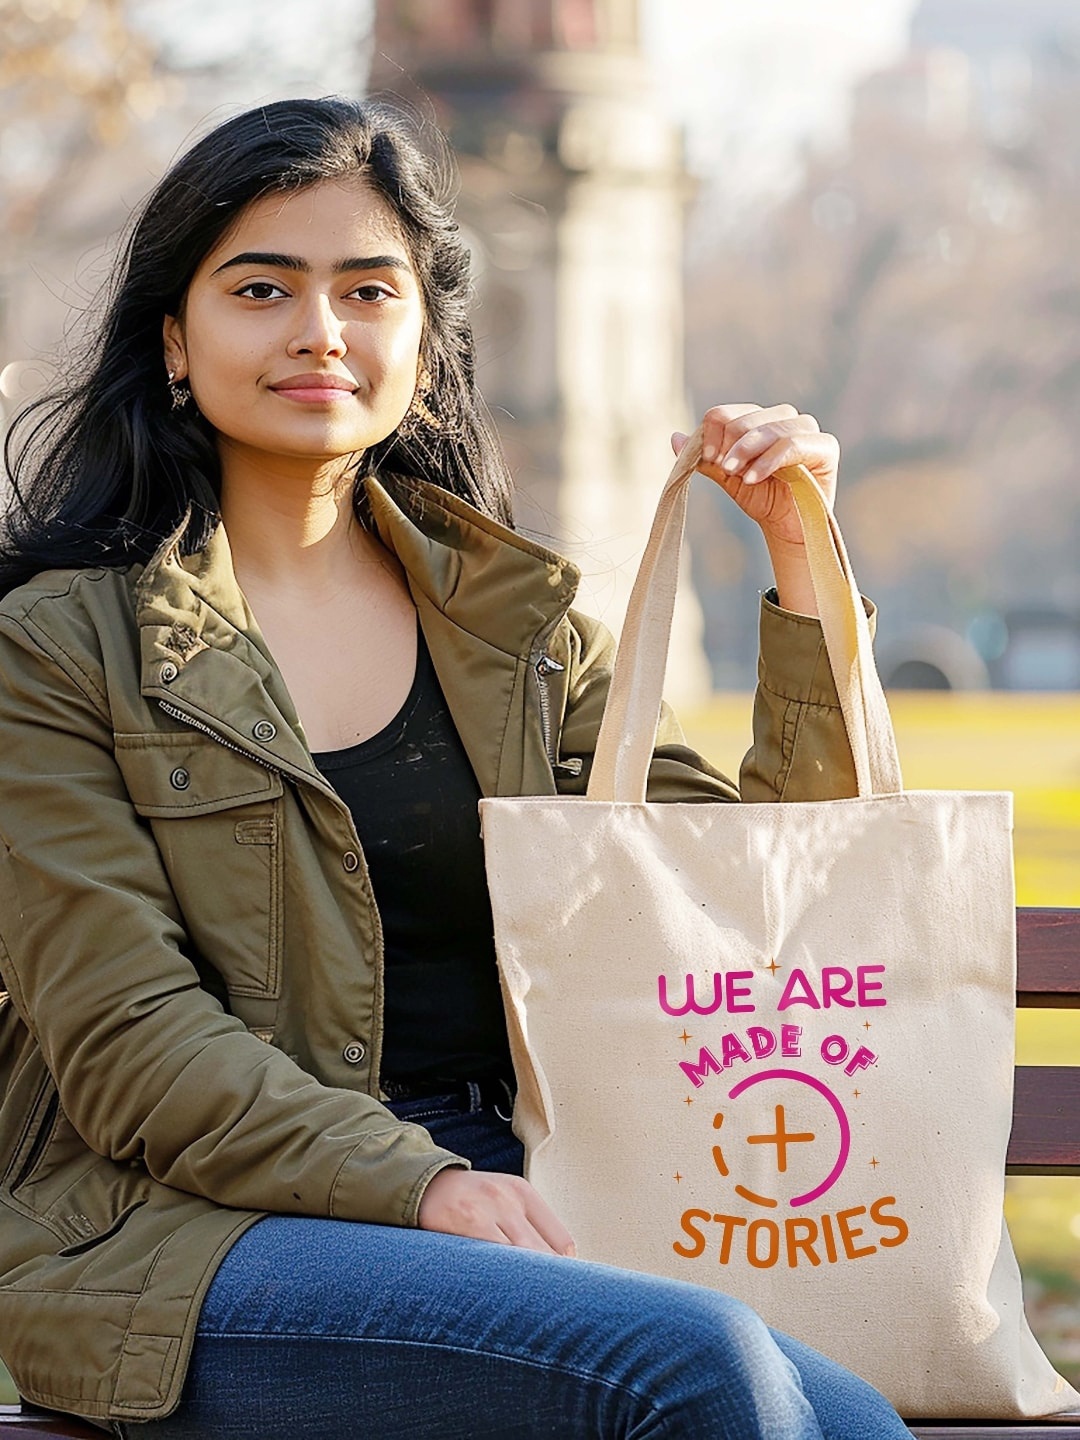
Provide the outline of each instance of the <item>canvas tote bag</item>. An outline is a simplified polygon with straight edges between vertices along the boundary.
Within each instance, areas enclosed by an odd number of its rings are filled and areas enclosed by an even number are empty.
[[[1080,1405],[1038,1347],[1024,1318],[1018,1269],[1002,1219],[1004,1162],[1011,1120],[1015,945],[1009,794],[903,791],[890,719],[873,663],[868,625],[833,516],[815,482],[801,466],[785,472],[802,518],[825,635],[858,774],[858,799],[765,805],[645,803],[646,774],[656,731],[689,481],[700,455],[700,432],[685,447],[664,491],[629,609],[586,798],[487,799],[480,804],[497,947],[520,1088],[514,1123],[528,1150],[528,1177],[569,1227],[583,1257],[715,1287],[749,1302],[770,1323],[821,1350],[879,1387],[905,1416],[1035,1416]]]

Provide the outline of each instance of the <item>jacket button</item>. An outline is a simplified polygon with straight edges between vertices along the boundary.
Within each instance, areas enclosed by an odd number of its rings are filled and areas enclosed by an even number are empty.
[[[343,1058],[349,1065],[358,1065],[363,1061],[366,1055],[366,1048],[362,1042],[354,1041],[346,1045],[343,1050]]]
[[[176,664],[170,661],[167,661],[162,664],[160,671],[160,678],[162,682],[168,684],[175,680],[179,674],[179,670]]]
[[[355,872],[359,867],[360,862],[359,857],[356,853],[350,850],[344,853],[342,860],[344,869],[350,874]]]
[[[260,720],[253,728],[253,737],[262,742],[269,742],[276,736],[277,730],[275,725],[267,720]]]
[[[170,773],[170,783],[175,789],[183,791],[189,787],[190,783],[190,776],[188,771],[182,767],[177,767]]]

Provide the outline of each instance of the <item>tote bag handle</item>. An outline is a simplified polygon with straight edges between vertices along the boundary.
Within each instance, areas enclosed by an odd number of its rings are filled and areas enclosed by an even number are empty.
[[[587,793],[591,800],[643,802],[660,711],[690,481],[701,460],[702,434],[700,428],[685,444],[666,483],[630,599],[599,735]],[[859,796],[899,792],[903,787],[891,720],[873,658],[869,624],[841,535],[825,496],[807,469],[800,465],[779,470],[778,477],[789,485],[803,526],[811,575],[829,659],[854,760]]]

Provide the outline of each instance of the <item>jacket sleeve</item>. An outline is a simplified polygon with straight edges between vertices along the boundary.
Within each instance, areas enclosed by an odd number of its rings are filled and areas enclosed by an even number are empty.
[[[744,802],[801,801],[846,798],[858,794],[854,764],[819,620],[780,609],[772,590],[762,598],[760,625],[760,655],[753,724],[754,742],[741,767],[741,791]],[[872,635],[876,625],[876,608],[864,600]]]
[[[687,745],[678,722],[666,703],[662,708],[646,794],[649,801],[797,801],[851,797],[857,793],[853,761],[819,620],[780,609],[773,591],[762,598],[758,684],[753,707],[753,743],[742,763],[738,786]],[[561,755],[582,759],[581,774],[558,781],[561,793],[584,794],[614,661],[615,643],[603,624],[571,611],[570,672],[561,742]],[[876,615],[873,605],[866,602],[872,629]]]
[[[68,1119],[90,1149],[117,1162],[143,1162],[154,1179],[231,1207],[414,1225],[425,1185],[440,1168],[468,1163],[433,1144],[423,1127],[403,1123],[368,1095],[321,1085],[282,1052],[253,1035],[201,985],[195,966],[186,955],[182,919],[153,837],[134,809],[113,756],[113,733],[104,695],[72,657],[45,652],[18,619],[0,618],[0,973],[21,1018],[38,1042]]]

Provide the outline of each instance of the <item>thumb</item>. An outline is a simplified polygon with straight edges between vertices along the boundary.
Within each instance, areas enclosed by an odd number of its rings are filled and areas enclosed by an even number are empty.
[[[673,451],[676,456],[680,453],[687,441],[688,437],[685,433],[678,431],[674,431],[671,437],[671,443]]]

